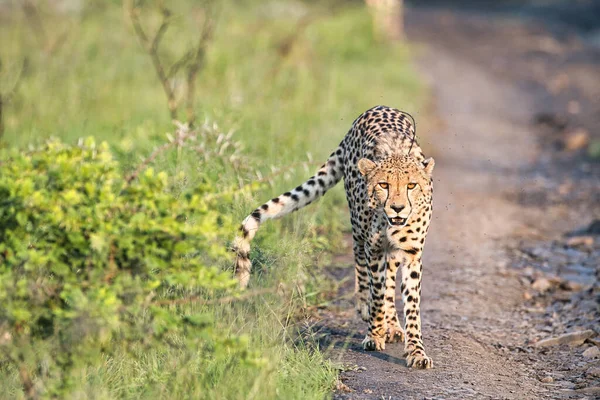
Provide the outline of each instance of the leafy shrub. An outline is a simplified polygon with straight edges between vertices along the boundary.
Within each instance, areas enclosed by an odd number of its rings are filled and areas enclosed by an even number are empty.
[[[203,314],[190,315],[184,309],[171,305],[183,296],[195,299],[229,293],[235,285],[230,275],[215,267],[215,259],[225,257],[226,251],[220,238],[233,232],[231,221],[220,213],[205,194],[216,191],[208,179],[193,191],[183,191],[176,199],[169,188],[172,183],[166,173],[148,169],[128,184],[105,143],[98,145],[90,138],[75,147],[52,140],[41,148],[28,153],[13,151],[0,157],[0,321],[0,353],[17,369],[25,394],[29,397],[56,396],[68,391],[75,372],[117,349],[135,352],[141,348],[184,345],[205,348],[209,354],[224,348],[243,359],[249,359],[239,338],[219,338],[213,333],[211,320]]]

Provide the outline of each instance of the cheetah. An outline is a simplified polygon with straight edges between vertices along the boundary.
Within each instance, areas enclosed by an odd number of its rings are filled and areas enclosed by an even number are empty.
[[[384,106],[376,106],[361,114],[353,123],[351,128],[340,144],[316,174],[294,189],[270,200],[253,211],[242,223],[240,235],[234,240],[233,249],[236,254],[236,275],[242,288],[247,287],[250,278],[251,262],[249,258],[250,243],[260,225],[267,220],[281,217],[313,202],[343,179],[351,219],[355,268],[355,292],[357,312],[368,325],[367,335],[362,343],[364,350],[384,350],[386,343],[403,341],[407,365],[414,368],[426,369],[433,366],[432,359],[425,354],[421,332],[420,306],[423,248],[432,215],[433,158],[425,158],[415,138],[415,123],[410,114]],[[395,305],[396,293],[396,276],[399,268],[401,272],[401,290],[404,307],[404,330],[400,324]]]

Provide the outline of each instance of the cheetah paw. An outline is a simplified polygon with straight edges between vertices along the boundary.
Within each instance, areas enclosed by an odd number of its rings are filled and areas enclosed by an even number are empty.
[[[407,366],[417,369],[429,369],[433,367],[433,362],[431,358],[426,355],[423,351],[419,350],[414,350],[406,357]]]
[[[365,338],[362,343],[363,349],[366,351],[381,351],[385,349],[385,337],[372,337],[367,334]]]
[[[386,343],[396,343],[400,342],[400,343],[404,342],[404,332],[401,328],[397,327],[395,328],[389,328],[386,335]]]

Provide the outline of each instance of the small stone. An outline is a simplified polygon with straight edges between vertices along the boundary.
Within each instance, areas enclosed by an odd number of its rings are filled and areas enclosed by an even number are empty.
[[[548,81],[548,88],[551,92],[552,93],[556,95],[565,89],[568,88],[570,81],[569,76],[565,73],[561,73]]]
[[[582,331],[579,331],[567,333],[557,337],[549,338],[541,340],[533,345],[538,348],[564,344],[574,345],[578,345],[582,344],[585,340],[596,336],[595,331],[591,330],[586,330]]]
[[[586,340],[586,342],[598,347],[600,347],[600,340],[590,338]]]
[[[559,185],[558,190],[559,194],[564,195],[565,195],[572,191],[573,189],[573,184],[569,182]]]
[[[587,394],[594,395],[594,398],[598,399],[597,395],[600,395],[600,386],[589,386],[573,391],[573,392],[578,395],[583,394]]]
[[[374,392],[370,389],[365,389],[364,388],[363,393],[367,394],[371,394]]]
[[[575,389],[576,384],[570,381],[557,381],[556,383],[565,389],[569,389],[571,390]]]
[[[585,350],[582,354],[584,358],[589,359],[593,359],[600,358],[600,348],[594,346]]]
[[[600,235],[600,219],[595,219],[595,220],[591,222],[589,226],[585,229],[585,233],[591,234],[594,235]]]
[[[581,109],[579,102],[575,100],[572,100],[568,102],[567,109],[570,114],[579,114]]]
[[[598,366],[592,366],[594,367],[590,367],[586,372],[587,375],[589,376],[596,377],[600,377],[600,367]]]
[[[591,236],[585,235],[587,236],[576,236],[572,237],[567,240],[566,244],[571,247],[584,246],[590,247],[594,245],[594,238]]]
[[[541,377],[540,382],[545,383],[550,383],[554,382],[554,378],[550,376],[546,376],[542,378]]]
[[[3,332],[5,333],[0,334],[0,345],[6,345],[10,343],[12,339],[12,334],[7,331]]]
[[[519,280],[521,284],[521,285],[525,286],[529,286],[531,283],[531,281],[528,277],[522,276],[518,278],[520,279]]]
[[[523,299],[527,301],[532,299],[532,295],[528,292],[524,292],[523,295]]]
[[[545,125],[556,130],[561,131],[565,129],[568,123],[565,117],[561,115],[559,115],[552,113],[539,113],[535,115],[535,122],[540,125]]]
[[[564,281],[560,283],[560,288],[567,291],[580,291],[583,287],[584,286],[579,283],[571,281]]]
[[[586,130],[582,129],[577,129],[566,134],[562,141],[565,150],[573,151],[581,149],[586,147],[589,141],[589,134]]]
[[[552,286],[551,282],[547,279],[542,277],[543,278],[538,278],[532,283],[531,287],[535,290],[541,293],[544,293],[549,290]]]
[[[564,279],[554,275],[552,275],[547,278],[551,285],[556,286],[557,286],[563,283],[564,281]]]
[[[336,385],[336,390],[341,392],[345,392],[350,393],[348,392],[353,392],[353,390],[341,381],[338,381]]]

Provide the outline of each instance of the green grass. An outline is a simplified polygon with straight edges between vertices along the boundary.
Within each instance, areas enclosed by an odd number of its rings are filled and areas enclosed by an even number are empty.
[[[193,153],[186,152],[162,154],[155,162],[155,169],[186,173],[186,186],[194,186],[207,174],[224,189],[270,174],[272,166],[284,166],[309,160],[323,161],[344,136],[354,119],[363,111],[380,103],[416,113],[424,101],[422,86],[409,63],[409,52],[403,45],[376,43],[368,14],[358,2],[329,14],[315,4],[300,7],[317,16],[296,39],[290,55],[283,60],[277,50],[283,39],[294,32],[298,18],[294,11],[303,3],[280,1],[275,14],[274,2],[226,2],[221,9],[217,29],[198,82],[197,112],[200,120],[216,121],[223,132],[234,131],[233,139],[243,145],[241,168],[218,160],[204,165],[202,172]],[[166,139],[165,133],[172,130],[164,95],[147,56],[138,43],[121,7],[117,2],[94,2],[79,15],[43,13],[49,38],[55,38],[67,30],[66,42],[51,56],[44,54],[18,10],[0,19],[0,90],[10,86],[22,59],[27,55],[29,66],[13,101],[5,109],[6,130],[2,146],[25,148],[52,136],[71,142],[90,135],[109,142],[118,158],[130,169]],[[133,357],[122,354],[81,372],[73,398],[315,399],[328,397],[337,372],[310,341],[299,340],[295,326],[297,311],[306,299],[296,292],[283,296],[265,295],[231,305],[213,306],[209,310],[220,322],[216,328],[222,335],[241,334],[248,339],[248,348],[263,358],[259,365],[240,365],[226,356],[208,359],[198,356],[202,349],[182,349]],[[306,271],[324,250],[332,250],[349,226],[341,184],[315,205],[262,228],[252,246],[257,273],[251,282],[256,287],[269,287],[281,282],[299,282],[318,291],[318,285],[306,279]],[[297,185],[313,173],[311,168],[297,167],[272,179],[270,184],[223,204],[222,212],[234,215],[240,220],[260,203]],[[164,42],[163,58],[171,60],[193,40],[195,9],[191,1],[174,2],[180,13]],[[1,399],[22,398],[16,372],[0,362]]]

